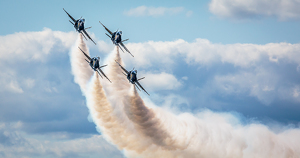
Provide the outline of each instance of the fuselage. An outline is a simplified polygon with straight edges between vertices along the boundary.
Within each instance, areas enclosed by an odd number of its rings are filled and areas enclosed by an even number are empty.
[[[76,21],[74,27],[78,32],[80,32],[85,29],[84,28],[85,19],[79,19],[77,20]]]
[[[91,59],[90,63],[89,63],[93,70],[95,71],[99,68],[100,64],[99,66],[100,58],[101,57],[95,57]]]
[[[122,31],[117,31],[113,33],[111,39],[114,44],[116,44],[120,43],[122,39],[121,40]]]
[[[137,70],[132,70],[134,71],[129,71],[128,75],[127,73],[127,78],[129,81],[130,82],[133,84],[137,81]]]

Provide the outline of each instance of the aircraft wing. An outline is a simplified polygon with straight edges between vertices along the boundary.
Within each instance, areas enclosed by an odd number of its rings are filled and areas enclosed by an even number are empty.
[[[76,21],[63,7],[63,9],[74,22],[76,22]]]
[[[106,27],[99,21],[99,22],[110,34],[110,35],[114,34]]]
[[[111,82],[109,79],[99,67],[98,69],[105,78],[106,78]]]
[[[89,60],[90,62],[91,60],[91,59],[83,50],[78,47]]]
[[[150,96],[148,93],[141,85],[138,81],[134,82],[143,90]]]
[[[85,30],[85,28],[83,31],[86,36],[96,45],[96,44],[88,34]]]
[[[123,67],[115,60],[116,63],[120,66],[122,70],[126,72],[126,74],[130,73]]]
[[[130,55],[134,57],[130,52],[125,46],[122,41],[121,43],[120,41],[120,44]]]

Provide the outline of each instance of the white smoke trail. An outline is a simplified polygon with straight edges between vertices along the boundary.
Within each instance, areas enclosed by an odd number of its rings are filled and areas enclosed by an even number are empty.
[[[123,103],[122,97],[115,97],[120,95],[120,93],[128,92],[128,88],[126,91],[126,86],[131,86],[122,79],[125,77],[119,70],[121,69],[116,65],[115,60],[119,61],[117,62],[122,62],[119,55],[118,51],[111,59],[109,63],[109,70],[110,70],[108,74],[111,79],[113,83],[105,82],[104,83],[107,87],[107,91],[110,91],[110,97],[107,97],[106,93],[103,88],[97,76],[98,75],[94,75],[89,86],[86,97],[89,109],[92,117],[95,123],[102,132],[106,139],[114,144],[120,149],[132,150],[135,152],[140,153],[147,149],[147,147],[152,144],[145,142],[140,142],[139,140],[142,136],[138,133],[134,132],[134,129],[129,127],[131,126],[126,116],[123,111]],[[111,98],[109,102],[107,98]],[[122,86],[125,87],[122,91]]]
[[[233,125],[229,121],[235,118],[229,114],[225,116],[224,115],[207,112],[202,113],[203,118],[197,118],[189,114],[184,114],[176,116],[159,108],[154,108],[152,109],[145,106],[145,104],[136,91],[135,87],[132,87],[132,92],[127,101],[125,106],[127,115],[135,124],[136,129],[151,139],[157,145],[170,150],[169,152],[176,153],[177,157],[242,157],[250,158],[253,157],[284,157],[288,158],[293,157],[300,157],[300,129],[289,129],[277,134],[268,129],[266,126],[259,124],[252,124],[244,126],[240,124]],[[179,150],[171,150],[169,149],[181,149]]]
[[[174,150],[178,149],[182,150],[186,148],[188,144],[187,144],[186,140],[180,141],[179,140],[174,138],[170,135],[171,131],[169,130],[175,130],[179,131],[181,129],[171,128],[172,122],[168,123],[163,123],[162,117],[161,119],[156,116],[158,112],[159,111],[146,107],[142,99],[138,94],[135,87],[132,85],[131,89],[132,91],[131,95],[127,96],[129,97],[125,99],[125,111],[128,117],[131,121],[135,123],[135,128],[137,129],[146,136],[152,138],[153,143],[162,147],[168,150]],[[177,118],[172,115],[171,116],[169,113],[167,117],[171,120],[175,121],[176,119]],[[171,124],[166,128],[167,127],[163,124]]]
[[[115,62],[116,59],[120,63],[122,63],[119,53],[117,48],[116,54],[110,57],[109,64],[109,71],[108,75],[112,78],[113,83],[104,82],[105,88],[103,88],[98,78],[94,75],[91,81],[88,89],[86,94],[88,107],[89,107],[91,115],[94,121],[97,126],[101,131],[106,139],[116,145],[120,149],[124,149],[126,155],[133,157],[151,157],[154,155],[158,157],[162,156],[167,157],[175,157],[175,154],[167,151],[162,150],[162,149],[151,142],[151,139],[146,137],[136,130],[134,126],[127,116],[124,111],[124,99],[128,94],[130,89],[130,85],[125,76],[121,73],[120,68]],[[106,95],[109,90],[110,96]]]
[[[85,93],[87,88],[87,84],[93,74],[93,71],[89,65],[85,60],[86,58],[83,53],[82,53],[78,47],[80,47],[85,53],[89,55],[89,51],[85,43],[81,34],[78,34],[78,38],[75,45],[71,48],[70,54],[70,58],[71,64],[72,74],[74,75],[74,79],[75,83],[79,84],[80,87],[83,95],[85,96]]]

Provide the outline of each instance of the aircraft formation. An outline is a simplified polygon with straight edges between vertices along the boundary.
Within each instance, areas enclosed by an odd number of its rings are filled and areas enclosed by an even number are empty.
[[[111,40],[113,44],[120,48],[124,53],[123,48],[127,52],[133,57],[134,57],[131,53],[126,47],[123,43],[124,42],[130,40],[128,39],[122,40],[122,31],[116,30],[118,31],[113,32],[111,31],[106,27],[99,21],[99,22],[105,29],[109,34],[105,33]],[[84,17],[83,19],[82,17],[76,20],[63,8],[63,9],[70,18],[69,22],[73,25],[76,31],[81,34],[87,41],[87,38],[93,42],[96,46],[96,44],[94,41],[89,35],[86,30],[92,28],[90,27],[86,28],[84,27],[85,21]],[[100,57],[94,57],[92,58],[88,55],[80,48],[78,47],[87,59],[85,59],[92,69],[98,73],[101,78],[103,78],[102,75],[110,82],[112,82],[110,80],[101,69],[108,65],[104,65],[100,66]],[[138,80],[137,75],[137,70],[134,69],[130,71],[126,70],[121,64],[116,61],[116,62],[124,72],[123,74],[127,77],[128,81],[140,90],[140,88],[146,93],[150,96],[150,95],[142,86],[139,82],[139,80],[141,80],[145,78],[146,77],[139,78]]]

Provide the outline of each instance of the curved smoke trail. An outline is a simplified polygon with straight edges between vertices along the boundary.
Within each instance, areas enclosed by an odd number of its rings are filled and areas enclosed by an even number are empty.
[[[121,63],[122,63],[118,50],[110,59],[109,62],[110,69],[109,74],[112,79],[113,84],[103,83],[107,86],[106,88],[102,87],[97,74],[93,76],[89,85],[86,93],[87,103],[93,120],[97,126],[102,132],[105,138],[109,141],[116,145],[120,149],[124,149],[125,154],[131,157],[141,157],[139,156],[147,157],[151,157],[154,155],[157,157],[161,156],[168,157],[174,157],[174,154],[163,150],[159,147],[152,143],[150,139],[144,136],[139,132],[135,128],[124,112],[124,98],[129,94],[130,85],[125,76],[121,72],[119,66],[113,61],[116,60]],[[107,97],[107,91],[111,91],[110,97]]]
[[[277,134],[268,129],[266,126],[259,124],[252,124],[245,126],[239,124],[234,125],[228,120],[236,119],[229,115],[230,119],[220,114],[216,114],[209,112],[205,112],[201,113],[206,117],[200,119],[188,114],[184,114],[177,116],[170,114],[170,113],[159,108],[155,108],[151,109],[146,106],[134,87],[132,87],[132,93],[128,98],[127,103],[125,106],[127,115],[135,124],[136,129],[151,139],[157,145],[170,150],[169,152],[176,153],[176,157],[245,157],[249,158],[254,157],[284,157],[288,158],[293,157],[300,157],[300,129],[289,129]]]
[[[172,123],[173,122],[167,123],[163,123],[163,119],[165,122],[167,119],[158,118],[157,115],[158,111],[154,109],[151,109],[145,106],[144,102],[137,92],[137,91],[134,85],[133,84],[131,88],[132,92],[131,95],[127,96],[129,97],[125,99],[125,111],[128,117],[131,121],[135,123],[135,128],[137,129],[146,136],[150,137],[152,140],[154,144],[161,146],[166,149],[169,150],[174,150],[178,149],[182,150],[186,148],[188,144],[185,140],[178,142],[179,140],[170,135],[171,131],[168,130],[176,130],[178,131],[182,129],[177,129],[178,124],[174,125],[177,127],[171,127]],[[176,120],[176,117],[173,116],[169,114],[168,113],[167,117],[172,120]],[[169,124],[168,128],[163,124]],[[164,117],[167,115],[163,115]]]
[[[93,70],[90,67],[85,60],[86,58],[83,53],[82,53],[78,47],[80,47],[83,51],[89,55],[89,51],[85,43],[81,34],[78,34],[78,38],[75,45],[71,48],[70,54],[70,58],[71,64],[72,74],[74,75],[74,79],[75,83],[79,84],[79,85],[84,96],[87,88],[87,84],[93,74]]]
[[[113,80],[113,85],[107,82],[103,84],[107,86],[105,91],[100,82],[97,73],[92,78],[89,87],[86,94],[87,104],[90,110],[91,115],[94,121],[97,126],[102,132],[105,138],[109,141],[116,145],[119,149],[123,149],[133,151],[137,153],[141,153],[147,149],[151,144],[147,142],[141,142],[140,140],[142,136],[134,130],[123,111],[123,101],[119,94],[129,92],[121,88],[124,86],[131,86],[123,80],[124,77],[122,73],[120,73],[119,68],[114,61],[122,62],[120,57],[118,51],[111,59],[109,63],[109,71],[108,75]],[[111,91],[110,97],[106,96],[107,91]]]

